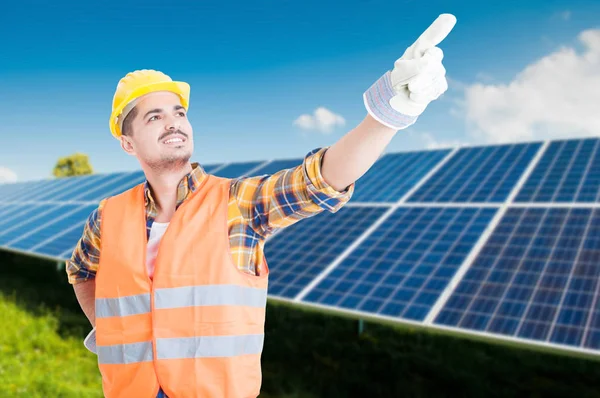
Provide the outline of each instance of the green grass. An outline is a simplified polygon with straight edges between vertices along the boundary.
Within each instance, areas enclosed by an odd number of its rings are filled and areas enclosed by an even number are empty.
[[[44,315],[33,315],[20,305],[15,296],[9,297],[0,292],[0,324],[2,328],[0,335],[0,396],[14,398],[25,397],[29,398],[40,397],[71,397],[75,398],[88,397],[102,397],[101,382],[97,366],[96,357],[83,347],[81,341],[73,337],[64,338],[58,334],[59,322],[55,314],[49,311]]]
[[[267,309],[266,336],[262,359],[263,383],[260,398],[379,397],[515,397],[600,397],[600,361],[508,345],[497,344],[406,327],[397,327],[365,320],[365,332],[358,336],[356,320],[271,301]],[[102,397],[100,377],[95,356],[83,348],[82,341],[90,327],[77,302],[72,287],[67,283],[64,271],[56,272],[55,264],[0,252],[0,337],[0,397],[14,398],[27,397]]]

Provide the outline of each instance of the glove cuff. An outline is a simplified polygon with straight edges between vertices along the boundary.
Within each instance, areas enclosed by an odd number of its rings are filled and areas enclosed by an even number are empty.
[[[363,94],[363,98],[365,106],[370,115],[379,122],[391,128],[399,130],[408,127],[416,122],[418,116],[411,116],[403,114],[393,109],[390,103],[390,99],[396,95],[391,84],[391,71],[388,71],[383,75]]]

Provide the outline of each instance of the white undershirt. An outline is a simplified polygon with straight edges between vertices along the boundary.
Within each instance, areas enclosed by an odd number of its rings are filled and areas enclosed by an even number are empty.
[[[170,223],[162,223],[154,222],[151,228],[150,235],[148,240],[147,249],[146,265],[150,279],[153,279],[155,265],[155,261],[159,244],[169,224]],[[93,353],[97,353],[96,346],[96,330],[95,326],[86,337],[84,341],[84,346]]]
[[[155,266],[155,261],[158,251],[158,247],[160,243],[161,239],[165,232],[169,224],[168,222],[166,223],[153,222],[151,229],[150,234],[147,245],[146,261],[146,265],[150,279],[153,279],[154,270]]]

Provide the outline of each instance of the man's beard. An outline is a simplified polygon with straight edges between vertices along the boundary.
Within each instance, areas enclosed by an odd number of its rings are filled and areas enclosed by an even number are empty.
[[[184,168],[188,163],[191,157],[191,152],[188,151],[178,153],[161,155],[160,159],[156,160],[151,160],[147,162],[148,166],[155,172],[174,171]],[[169,138],[169,136],[178,134],[184,136],[188,140],[189,138],[187,134],[180,130],[176,130],[178,131],[163,134],[159,139],[160,142]]]
[[[161,156],[160,159],[147,161],[147,165],[155,172],[173,171],[179,170],[183,168],[188,164],[191,157],[191,152],[187,151],[175,154],[166,154]]]

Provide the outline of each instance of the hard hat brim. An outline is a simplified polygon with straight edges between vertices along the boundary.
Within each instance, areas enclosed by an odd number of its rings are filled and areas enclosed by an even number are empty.
[[[190,86],[188,83],[177,81],[169,81],[167,82],[160,82],[152,83],[140,86],[131,92],[129,96],[124,99],[112,112],[109,123],[111,132],[114,137],[118,139],[121,135],[121,132],[117,118],[122,112],[126,105],[132,101],[145,95],[150,93],[162,91],[168,91],[177,94],[180,98],[182,105],[187,111],[189,106],[190,90]]]

